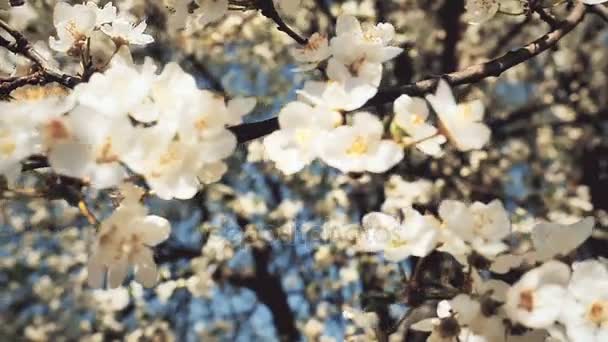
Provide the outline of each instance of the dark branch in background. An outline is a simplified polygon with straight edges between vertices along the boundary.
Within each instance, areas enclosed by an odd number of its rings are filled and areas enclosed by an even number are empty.
[[[380,90],[377,95],[368,102],[365,106],[376,106],[392,102],[401,95],[420,96],[434,91],[440,78],[444,79],[452,86],[475,83],[489,77],[497,77],[507,70],[513,67],[531,59],[557,44],[562,38],[576,27],[583,19],[586,13],[586,6],[582,3],[578,3],[573,9],[566,19],[561,22],[558,27],[529,44],[509,52],[500,57],[481,64],[470,66],[462,70],[446,74],[397,87]],[[263,137],[279,128],[277,117],[263,121],[236,126],[230,129],[238,136],[240,143]]]
[[[315,0],[316,3],[319,8],[324,15],[325,15],[332,25],[335,25],[336,21],[336,19],[333,15],[329,6],[326,0]]]
[[[526,19],[512,26],[506,34],[501,38],[498,41],[494,47],[489,54],[489,57],[496,57],[500,52],[504,51],[511,41],[513,39],[530,23],[531,17],[526,15]]]
[[[594,14],[599,16],[601,18],[606,22],[608,23],[608,8],[602,5],[593,5],[595,6],[590,6],[588,7],[590,12]]]
[[[81,81],[79,77],[67,75],[51,68],[45,60],[37,53],[28,39],[19,32],[11,27],[4,21],[0,19],[0,28],[10,35],[14,41],[10,41],[0,36],[0,46],[5,48],[12,52],[23,56],[31,61],[36,71],[32,74],[20,77],[16,77],[7,79],[0,79],[0,95],[7,95],[13,90],[21,86],[29,84],[46,84],[56,82],[68,88],[72,88]]]
[[[244,143],[261,137],[269,134],[279,129],[278,117],[273,118],[257,122],[243,124],[235,126],[229,128],[236,136],[239,143]]]
[[[443,29],[445,32],[444,44],[442,55],[442,72],[445,73],[454,71],[458,68],[457,45],[461,37],[461,23],[460,18],[464,10],[464,0],[445,0],[444,4],[440,9],[438,13]]]
[[[215,91],[226,95],[226,91],[222,83],[220,78],[215,76],[204,63],[198,59],[195,55],[191,54],[186,56],[185,57],[181,64],[184,69],[188,72],[195,75],[198,74],[203,77],[205,81],[209,84],[210,88]]]
[[[298,341],[300,335],[295,323],[295,318],[287,300],[287,295],[282,286],[280,276],[274,275],[268,271],[268,267],[272,250],[270,246],[266,245],[261,247],[252,246],[252,253],[255,265],[255,274],[234,274],[227,272],[218,276],[233,285],[247,288],[253,291],[256,295],[259,301],[268,307],[272,314],[273,318],[279,337],[281,341]]]
[[[303,45],[308,43],[308,39],[301,36],[290,28],[283,20],[274,5],[273,0],[256,0],[256,6],[264,16],[274,21],[277,25],[277,29],[287,34],[297,42],[297,43]]]
[[[475,83],[489,77],[497,77],[507,70],[528,60],[529,60],[552,47],[582,21],[586,12],[584,3],[578,3],[566,19],[560,25],[560,26],[529,44],[520,48],[509,52],[502,56],[484,63],[470,66],[462,70],[427,79],[414,83],[391,89],[382,90],[373,98],[368,103],[368,105],[382,104],[391,102],[401,95],[406,94],[414,96],[419,96],[434,91],[440,78],[445,79],[451,86],[466,84]]]
[[[534,9],[534,10],[544,22],[545,22],[549,25],[551,29],[554,29],[559,26],[560,22],[558,19],[541,7],[538,7]]]

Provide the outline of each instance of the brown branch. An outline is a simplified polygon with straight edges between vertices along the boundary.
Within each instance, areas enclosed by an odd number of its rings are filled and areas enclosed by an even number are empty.
[[[562,21],[559,25],[548,33],[529,44],[507,53],[502,56],[484,63],[470,66],[462,70],[423,80],[402,86],[380,90],[377,95],[368,102],[365,106],[376,106],[391,102],[403,94],[414,96],[420,96],[435,90],[439,79],[444,78],[451,86],[475,83],[490,77],[497,77],[507,70],[531,59],[557,44],[561,39],[578,25],[583,19],[586,13],[586,6],[582,3],[578,3],[566,19]],[[279,128],[278,119],[274,118],[263,121],[236,126],[231,129],[237,136],[240,143],[242,143],[259,138],[271,133]]]
[[[268,307],[272,314],[274,323],[281,341],[298,341],[300,334],[296,326],[296,320],[287,300],[287,295],[282,286],[280,276],[271,274],[268,270],[272,250],[270,246],[266,245],[261,247],[253,247],[252,252],[255,265],[255,274],[236,274],[228,273],[219,275],[233,285],[247,288],[253,291],[256,295],[259,301]]]
[[[10,94],[14,90],[20,87],[27,85],[35,85],[39,84],[50,83],[51,82],[44,82],[47,80],[42,72],[36,72],[32,74],[20,77],[0,78],[0,96],[4,96]]]
[[[459,71],[419,81],[415,83],[402,86],[390,89],[381,90],[376,96],[369,101],[367,105],[374,105],[388,103],[393,101],[398,97],[403,94],[418,96],[434,91],[440,78],[445,79],[451,86],[475,83],[490,77],[497,77],[507,70],[524,62],[529,60],[557,44],[560,40],[580,23],[583,19],[586,13],[585,5],[582,3],[578,3],[567,18],[557,28],[553,30],[529,44],[520,48],[509,52],[502,56],[484,63],[471,66]]]
[[[0,28],[10,35],[14,41],[12,42],[0,36],[0,46],[5,48],[12,52],[23,56],[32,62],[37,71],[30,75],[14,78],[0,80],[0,95],[7,95],[13,90],[21,86],[28,84],[43,84],[56,82],[68,88],[72,88],[82,80],[78,77],[64,74],[49,66],[42,56],[35,50],[27,38],[9,25],[4,20],[0,19]]]
[[[272,0],[256,0],[256,6],[261,12],[264,16],[274,21],[277,25],[277,29],[287,34],[299,44],[304,45],[308,43],[308,39],[301,36],[290,28],[284,21],[281,17],[276,8]]]
[[[534,10],[544,22],[546,22],[550,27],[552,29],[559,27],[560,23],[560,21],[554,16],[543,8],[542,7],[538,7],[534,9]]]

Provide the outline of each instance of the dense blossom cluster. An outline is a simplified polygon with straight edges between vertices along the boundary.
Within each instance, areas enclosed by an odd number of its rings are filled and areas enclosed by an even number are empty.
[[[568,265],[552,259],[566,256],[590,237],[594,226],[593,217],[568,226],[544,222],[538,223],[526,237],[531,243],[527,250],[510,251],[508,243],[512,233],[509,216],[500,202],[496,200],[487,204],[476,202],[470,205],[458,201],[444,200],[439,207],[439,218],[429,214],[423,215],[411,207],[402,211],[404,218],[401,223],[393,216],[378,212],[368,214],[362,219],[363,232],[359,240],[360,250],[370,252],[381,252],[388,261],[399,262],[411,256],[425,257],[435,250],[447,252],[453,256],[465,267],[474,255],[482,256],[491,262],[490,270],[502,275],[514,269],[542,263],[539,267],[526,272],[517,283],[511,286],[504,281],[480,277],[472,267],[472,293],[461,294],[448,301],[440,303],[436,318],[424,320],[414,325],[413,329],[432,332],[428,341],[500,341],[510,341],[505,320],[533,329],[521,337],[528,341],[544,341],[548,335],[558,341],[601,341],[606,335],[603,325],[606,321],[605,290],[601,290],[608,280],[608,264],[603,260],[589,260],[572,264],[572,272]],[[492,312],[485,312],[483,307],[493,305],[501,308]]]
[[[279,113],[280,130],[267,137],[264,142],[269,157],[285,174],[293,174],[317,158],[344,172],[365,172],[384,173],[403,159],[405,148],[414,146],[424,153],[436,157],[442,154],[441,145],[449,138],[459,150],[464,151],[482,148],[490,139],[490,129],[481,122],[484,112],[483,104],[479,101],[457,104],[449,86],[444,80],[440,81],[436,94],[426,97],[439,117],[439,123],[443,129],[442,133],[428,121],[429,110],[425,100],[404,95],[394,102],[395,115],[387,135],[383,122],[377,117],[364,111],[360,111],[348,116],[344,125],[344,113],[360,110],[377,92],[382,78],[383,64],[401,53],[403,49],[389,45],[395,34],[393,25],[385,23],[363,29],[355,17],[344,15],[337,18],[336,35],[328,42],[326,37],[317,33],[313,35],[306,46],[293,50],[294,57],[303,64],[306,71],[329,58],[326,65],[327,81],[306,81],[297,101],[289,104]]]
[[[321,270],[329,269],[335,250],[348,250],[340,260],[339,283],[349,285],[363,278],[363,267],[350,259],[354,256],[372,256],[385,264],[403,266],[413,257],[421,263],[432,255],[449,255],[466,278],[463,288],[448,288],[450,295],[441,297],[431,318],[411,322],[412,329],[429,333],[428,341],[506,342],[511,341],[608,341],[608,260],[578,256],[577,251],[596,231],[596,218],[584,214],[577,220],[537,220],[529,214],[529,229],[520,229],[511,209],[515,201],[457,201],[453,193],[441,191],[447,181],[433,178],[439,169],[447,175],[471,173],[471,168],[455,161],[456,168],[439,162],[450,157],[479,164],[493,133],[484,121],[485,107],[481,100],[458,101],[450,86],[451,76],[428,79],[433,89],[392,97],[386,107],[368,105],[379,93],[387,64],[405,51],[394,42],[397,35],[391,23],[366,26],[355,16],[344,13],[336,17],[334,37],[317,32],[289,52],[304,80],[294,100],[278,107],[278,128],[251,146],[262,146],[259,161],[269,160],[285,175],[295,175],[317,160],[342,174],[337,183],[357,182],[359,188],[349,193],[338,188],[324,193],[325,201],[347,206],[375,191],[364,189],[372,177],[364,173],[383,174],[397,167],[408,168],[402,161],[412,153],[411,165],[428,160],[429,179],[413,179],[396,174],[384,179],[383,204],[366,208],[360,224],[351,224],[353,217],[330,206],[317,205],[330,217],[339,216],[339,229],[323,222],[321,241],[340,235],[334,246],[317,246],[309,253]],[[78,191],[91,190],[112,197],[112,211],[98,220],[86,207],[86,195],[80,194],[75,204],[95,228],[86,270],[89,287],[121,287],[132,268],[136,282],[146,287],[154,286],[162,273],[155,262],[154,247],[170,239],[172,226],[167,218],[152,214],[144,199],[152,196],[162,200],[190,200],[228,173],[227,160],[236,153],[237,137],[233,131],[257,105],[256,98],[227,96],[198,88],[197,80],[174,61],[160,66],[150,57],[137,59],[130,49],[154,43],[153,35],[147,33],[146,20],[111,4],[56,2],[51,20],[55,32],[33,47],[18,40],[5,46],[11,51],[23,47],[26,62],[18,60],[5,83],[29,73],[58,75],[67,58],[79,72],[70,86],[27,81],[0,101],[0,186],[18,187],[28,161],[41,161],[41,174],[53,174],[52,186],[66,179],[79,182]],[[214,285],[223,281],[244,283],[257,276],[255,285],[244,285],[255,292],[268,284],[280,287],[268,271],[260,268],[237,274],[226,267],[239,251],[225,235],[204,227],[205,247],[191,262],[192,271],[179,281],[167,280],[158,287],[159,297],[165,301],[178,286],[199,297],[212,297]],[[208,196],[222,202],[238,214],[239,238],[249,243],[255,266],[264,256],[261,251],[275,242],[270,233],[257,231],[244,217],[268,216],[272,222],[282,222],[278,231],[292,233],[304,206],[300,202],[288,200],[267,216],[267,203],[250,193],[243,195],[216,184]],[[185,35],[215,24],[234,10],[249,10],[253,2],[220,0],[164,0],[162,8],[170,13],[165,24]],[[498,14],[517,14],[508,9],[522,4],[519,0],[466,0],[466,18],[471,24],[483,24]],[[344,303],[343,319],[354,323],[366,338],[378,332],[381,319],[375,312],[365,312]],[[300,0],[274,0],[272,9],[287,17],[295,17],[302,5]],[[302,326],[304,336],[320,341],[324,325],[315,317]],[[124,309],[102,293],[96,298],[106,306]],[[0,1],[0,11],[12,8],[7,1]],[[606,0],[580,0],[589,6]],[[306,288],[311,297],[319,295],[314,288]],[[328,316],[320,304],[318,317]],[[323,182],[312,176],[311,185]]]

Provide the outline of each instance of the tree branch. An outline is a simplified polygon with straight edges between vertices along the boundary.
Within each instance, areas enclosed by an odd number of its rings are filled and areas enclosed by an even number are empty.
[[[446,0],[443,6],[439,9],[438,14],[445,33],[444,46],[442,54],[442,72],[450,72],[458,69],[458,61],[457,46],[461,36],[461,22],[460,18],[464,11],[465,3],[461,0]]]
[[[272,274],[268,271],[268,266],[270,262],[270,256],[272,251],[270,246],[267,245],[262,247],[253,247],[252,250],[255,266],[255,273],[252,275],[227,274],[227,280],[233,285],[247,288],[254,291],[259,301],[267,306],[272,314],[275,325],[281,341],[298,341],[300,335],[295,323],[295,318],[287,300],[287,295],[282,286],[280,277]]]
[[[380,90],[377,95],[368,102],[365,106],[375,106],[391,102],[403,94],[414,96],[420,96],[435,90],[439,79],[444,78],[451,86],[475,83],[489,77],[497,77],[507,70],[513,67],[531,59],[557,44],[563,37],[571,31],[583,20],[586,13],[586,6],[582,3],[578,3],[566,19],[562,21],[559,25],[548,33],[529,44],[509,52],[502,56],[484,63],[471,66],[461,70],[397,87]],[[239,125],[231,128],[238,138],[239,144],[259,138],[271,133],[279,128],[277,117],[263,121]]]
[[[287,34],[292,38],[299,44],[304,45],[308,43],[308,39],[301,36],[290,28],[283,20],[274,5],[274,2],[271,0],[257,0],[256,3],[257,8],[261,11],[262,15],[274,21],[277,25],[277,29]]]
[[[552,47],[582,21],[586,13],[585,5],[582,3],[578,3],[567,18],[557,28],[553,30],[529,44],[509,52],[502,56],[484,63],[471,66],[459,71],[427,79],[410,84],[390,89],[381,90],[376,96],[369,101],[367,105],[373,105],[382,104],[394,101],[398,97],[403,94],[418,96],[434,91],[440,78],[445,79],[451,86],[475,83],[489,77],[498,77],[505,71],[528,60],[529,60]]]
[[[4,38],[0,37],[0,45],[12,52],[23,56],[31,61],[38,70],[32,74],[20,77],[0,80],[0,95],[7,95],[13,90],[21,86],[28,84],[44,84],[56,82],[68,88],[72,88],[82,80],[78,77],[64,74],[49,66],[42,56],[34,49],[32,45],[26,37],[18,31],[14,29],[9,25],[4,20],[0,19],[0,28],[7,32],[13,38],[14,43]]]
[[[543,8],[542,7],[538,7],[534,9],[534,10],[544,22],[545,22],[549,25],[551,29],[555,29],[559,26],[560,22],[557,18]]]

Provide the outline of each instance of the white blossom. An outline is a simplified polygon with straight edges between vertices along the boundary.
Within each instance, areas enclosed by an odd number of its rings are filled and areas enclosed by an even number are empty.
[[[49,44],[52,49],[59,52],[69,53],[73,53],[78,56],[79,51],[83,49],[87,39],[92,33],[95,27],[97,18],[96,10],[89,6],[79,4],[72,6],[64,2],[58,2],[54,9],[53,22],[57,32],[57,38],[49,37]]]
[[[300,68],[302,70],[309,70],[315,68],[319,62],[323,61],[330,57],[331,53],[328,40],[326,36],[317,32],[311,35],[306,45],[297,47],[292,49],[291,53],[296,61],[303,64]]]
[[[146,45],[151,43],[155,40],[151,35],[144,33],[147,26],[145,21],[140,22],[139,24],[135,25],[125,17],[118,17],[109,24],[105,24],[101,26],[101,31],[113,39],[117,46],[126,45]]]
[[[106,4],[103,8],[99,8],[97,4],[91,1],[90,1],[85,4],[89,7],[95,12],[96,16],[96,27],[100,27],[104,24],[110,23],[118,18],[117,13],[117,8],[110,2],[106,3]]]
[[[402,95],[394,102],[393,107],[395,114],[393,124],[401,131],[405,133],[405,136],[397,136],[406,146],[412,144],[416,146],[421,151],[426,154],[437,157],[442,155],[441,145],[446,142],[446,138],[442,135],[438,135],[438,130],[426,121],[429,115],[429,111],[425,101],[420,98],[413,98],[406,95]]]
[[[132,127],[127,117],[111,118],[94,112],[85,107],[79,106],[62,119],[53,119],[53,122],[48,123],[47,130],[59,132],[63,134],[49,134],[45,142],[49,148],[48,157],[50,165],[57,173],[89,181],[95,187],[100,189],[117,186],[127,174],[120,163],[121,157],[130,146],[130,139],[132,135]]]
[[[531,236],[536,256],[540,260],[547,260],[557,256],[561,256],[566,255],[577,248],[591,236],[596,221],[592,217],[588,217],[581,221],[570,225],[563,225],[555,223],[540,223],[535,226],[532,231]]]
[[[523,275],[521,279],[508,290],[507,295],[506,302],[504,307],[509,318],[528,327],[535,328],[545,328],[551,326],[558,318],[563,308],[564,298],[566,294],[566,287],[570,278],[570,270],[568,266],[560,262],[554,261],[549,261],[541,266],[530,271]]]
[[[604,3],[608,0],[580,0],[584,3],[588,5],[595,5]]]
[[[487,257],[493,257],[506,250],[507,246],[501,241],[510,234],[510,222],[508,214],[500,201],[495,200],[487,204],[476,202],[468,207],[462,202],[451,200],[445,200],[440,204],[439,213],[447,229],[452,231],[460,238],[464,241],[470,244],[473,249],[480,254]]]
[[[381,23],[375,26],[363,29],[360,23],[354,16],[346,15],[342,15],[337,18],[336,29],[336,37],[332,38],[330,43],[333,56],[341,63],[352,68],[356,68],[358,64],[369,63],[380,64],[392,59],[404,51],[400,48],[389,45],[394,38],[395,34],[395,29],[390,23]]]
[[[149,94],[152,83],[156,76],[156,67],[150,59],[146,59],[145,63],[139,67],[135,66],[132,61],[126,46],[122,51],[113,58],[109,68],[105,72],[93,74],[88,82],[80,84],[74,89],[79,103],[100,113],[111,117],[126,116],[133,110],[140,105]]]
[[[88,264],[88,282],[91,287],[101,287],[107,270],[107,282],[110,288],[115,288],[121,285],[125,278],[131,265],[135,267],[135,279],[144,286],[151,287],[157,282],[157,272],[151,247],[155,246],[167,239],[170,233],[170,225],[168,221],[161,217],[147,214],[147,210],[142,204],[130,198],[122,202],[113,214],[101,223]]]
[[[579,263],[574,263],[572,267],[573,268],[572,277],[570,281],[560,320],[565,325],[567,335],[572,342],[598,342],[608,340],[608,269],[604,262],[596,260],[587,260]]]
[[[310,80],[305,82],[303,88],[297,91],[300,100],[308,102],[313,105],[324,107],[334,111],[352,111],[361,108],[371,98],[377,93],[377,87],[363,83],[356,87],[350,88],[346,88],[345,84],[338,81],[330,80],[326,82],[322,81],[312,81]]]
[[[363,172],[367,171],[377,173],[382,173],[393,167],[403,159],[403,151],[398,144],[391,140],[383,140],[382,138],[384,131],[381,121],[376,117],[366,112],[354,113],[352,125],[346,125],[338,127],[328,133],[320,153],[321,159],[329,165],[338,169],[344,172]]]
[[[439,117],[443,128],[448,137],[456,146],[461,151],[466,151],[480,149],[489,141],[491,133],[489,128],[481,122],[484,114],[484,107],[482,102],[478,100],[459,104],[458,105],[446,80],[440,79],[435,95],[427,95],[426,97]]]
[[[423,257],[427,255],[437,246],[440,222],[433,215],[423,215],[413,209],[409,208],[404,210],[405,219],[401,223],[391,216],[378,212],[366,214],[363,218],[363,224],[364,232],[359,242],[360,246],[363,250],[375,252],[383,251],[386,259],[390,261],[399,262],[411,256]]]
[[[343,119],[341,115],[334,111],[328,110],[322,107],[312,107],[304,103],[295,101],[288,104],[284,107],[278,115],[280,130],[274,132],[264,139],[264,146],[269,158],[273,161],[280,170],[286,174],[292,174],[300,170],[319,156],[320,147],[323,143],[325,134]]]
[[[431,181],[424,179],[418,179],[411,182],[404,180],[400,175],[391,175],[385,185],[385,193],[386,199],[382,206],[382,211],[392,214],[397,213],[403,208],[409,207],[416,203],[426,204],[431,201],[434,187]]]
[[[0,175],[5,175],[11,185],[21,171],[21,161],[30,155],[44,153],[45,125],[49,120],[56,119],[70,110],[74,105],[74,97],[61,93],[55,94],[51,88],[38,87],[24,88],[19,89],[19,94],[15,93],[13,97],[22,97],[12,102],[0,102],[0,112],[4,114],[0,116]]]

